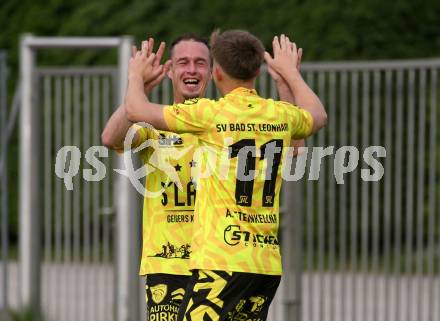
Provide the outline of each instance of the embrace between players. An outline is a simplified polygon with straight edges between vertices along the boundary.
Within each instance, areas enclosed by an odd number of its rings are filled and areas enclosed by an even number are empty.
[[[163,171],[157,170],[148,175],[145,183],[148,191],[161,191],[158,197],[144,198],[143,219],[143,243],[140,275],[146,275],[146,293],[149,321],[170,320],[202,321],[213,320],[266,320],[269,306],[279,284],[282,272],[279,244],[277,237],[279,222],[279,199],[283,161],[287,152],[292,153],[289,147],[301,145],[306,137],[316,132],[326,124],[327,115],[319,99],[302,79],[299,69],[302,51],[284,35],[273,39],[273,57],[266,52],[260,40],[245,30],[232,30],[212,33],[210,43],[194,34],[186,34],[173,41],[170,47],[170,60],[161,65],[165,44],[161,43],[155,54],[153,50],[154,40],[143,41],[141,50],[134,49],[129,63],[128,86],[124,103],[111,116],[102,135],[103,143],[110,148],[122,151],[125,135],[131,127],[136,129],[132,147],[139,146],[150,138],[158,143],[143,150],[142,158],[145,163],[150,162],[154,151],[155,163],[167,162],[173,166],[181,185]],[[255,81],[264,60],[277,88],[281,101],[261,98],[255,90]],[[174,103],[168,107],[149,102],[148,94],[167,76],[172,80]],[[203,99],[211,76],[222,98],[218,100]],[[211,168],[211,175],[194,175],[198,168]],[[197,147],[202,147],[210,151],[195,157]],[[176,157],[176,150],[184,149],[183,157]],[[227,159],[228,167],[225,173],[221,160]],[[151,124],[154,128],[136,125],[141,122]],[[244,130],[233,130],[238,123]],[[208,157],[212,153],[217,157]]]

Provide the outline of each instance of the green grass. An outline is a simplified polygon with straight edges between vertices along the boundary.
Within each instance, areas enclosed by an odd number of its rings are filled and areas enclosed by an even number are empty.
[[[10,310],[2,313],[1,315],[0,313],[1,319],[3,321],[48,321],[42,317],[41,314],[31,310],[32,309],[24,309],[22,310]]]

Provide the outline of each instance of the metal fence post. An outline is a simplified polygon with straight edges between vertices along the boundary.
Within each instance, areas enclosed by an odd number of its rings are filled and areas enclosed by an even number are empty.
[[[117,262],[116,277],[117,282],[116,291],[116,321],[135,321],[139,320],[139,305],[138,264],[140,248],[139,247],[139,224],[138,219],[140,212],[136,190],[132,187],[128,178],[119,175],[116,177],[115,200],[117,228],[116,258]],[[132,37],[124,37],[121,41],[119,49],[119,95],[118,99],[119,103],[123,103],[125,92],[127,85],[128,63],[131,53],[131,46],[133,42]],[[117,168],[125,168],[122,155],[117,160]]]
[[[38,133],[39,119],[39,114],[34,106],[33,101],[35,97],[33,90],[33,76],[35,55],[32,48],[26,43],[33,37],[29,35],[24,35],[21,40],[20,51],[20,74],[22,85],[22,89],[21,96],[22,108],[20,116],[20,188],[19,192],[20,198],[20,233],[19,237],[20,279],[21,283],[20,294],[21,304],[25,307],[29,307],[35,311],[39,311],[40,305],[40,287],[41,283],[40,264],[40,192],[40,150]]]
[[[282,291],[282,296],[283,314],[286,321],[300,321],[301,317],[300,308],[302,295],[301,290],[302,264],[303,256],[302,239],[303,235],[302,230],[303,229],[302,218],[303,212],[301,198],[301,188],[297,185],[301,182],[283,181],[283,206],[286,210],[283,214],[282,243],[283,275],[284,281]]]
[[[7,292],[8,286],[8,237],[8,228],[7,191],[7,157],[6,153],[7,135],[7,104],[6,67],[6,53],[0,51],[0,147],[0,190],[1,199],[0,197],[1,206],[0,210],[1,216],[0,220],[1,220],[0,228],[1,234],[1,259],[2,263],[1,265],[2,269],[1,274],[2,282],[2,286],[0,298],[0,311],[7,308],[8,304],[8,296]]]

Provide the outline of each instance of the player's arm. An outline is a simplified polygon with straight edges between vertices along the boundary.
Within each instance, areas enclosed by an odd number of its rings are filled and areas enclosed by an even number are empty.
[[[294,148],[293,151],[292,155],[293,157],[297,157],[300,153],[300,148],[305,147],[305,141],[304,139],[294,140],[292,138],[291,143],[291,145],[290,146]]]
[[[294,96],[287,83],[282,76],[275,71],[272,67],[268,65],[268,71],[274,81],[275,82],[280,99],[282,101],[288,102],[296,106],[296,101]],[[300,147],[305,147],[305,139],[293,140],[292,138],[290,147],[294,147],[292,156],[294,157],[298,156]],[[302,48],[298,48],[298,54],[297,69],[300,70],[301,61],[303,52]]]
[[[271,57],[269,53],[265,53],[265,59],[269,66],[283,77],[290,89],[294,97],[295,104],[308,111],[311,115],[313,119],[313,123],[312,134],[327,124],[327,115],[323,105],[318,97],[304,81],[297,67],[298,57],[298,52],[295,44],[290,42],[288,38],[283,35],[282,34],[279,40],[278,37],[274,37],[273,44],[274,58]]]
[[[125,110],[127,119],[133,123],[140,122],[145,122],[151,124],[155,128],[161,130],[169,130],[164,118],[163,110],[165,105],[156,104],[149,101],[143,90],[143,79],[137,75],[129,75],[128,87],[125,99]]]
[[[122,150],[124,147],[124,141],[127,133],[133,123],[127,119],[125,105],[120,105],[107,122],[101,136],[102,143],[107,147],[114,150]],[[162,81],[165,75],[167,68],[164,68],[163,73],[158,76],[154,81],[148,83],[144,83],[144,92],[146,96],[150,93],[152,89]],[[153,63],[154,67],[160,65],[160,60],[163,55],[165,48],[165,44],[161,43],[157,51],[157,55]],[[147,51],[147,55],[151,54],[154,46],[154,41],[151,37],[148,41],[142,41],[142,48]],[[140,142],[138,133],[135,133],[133,141],[133,146],[137,146]],[[132,51],[132,56],[136,55],[137,51],[136,47],[133,46]]]
[[[295,95],[296,104],[311,114],[313,119],[313,124],[312,133],[316,132],[327,124],[327,114],[319,98],[304,81],[300,73],[296,71],[292,73],[287,73],[285,76],[290,88]]]
[[[277,72],[269,65],[267,65],[267,68],[269,73],[274,81],[276,85],[280,100],[283,101],[288,102],[294,105],[296,105],[296,103],[294,95],[289,87],[289,86],[282,76]],[[300,48],[299,47],[298,52],[297,68],[300,72],[300,68],[303,50],[304,49]]]
[[[122,150],[124,147],[124,143],[125,137],[128,131],[133,124],[127,119],[124,105],[120,105],[107,122],[105,127],[101,135],[101,139],[103,144],[107,147],[114,150]],[[138,140],[138,134],[136,133],[133,141],[136,143]]]

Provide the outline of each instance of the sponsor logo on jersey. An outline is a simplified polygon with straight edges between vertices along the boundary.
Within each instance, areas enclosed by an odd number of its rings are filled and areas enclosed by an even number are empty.
[[[224,241],[229,245],[233,246],[237,245],[241,243],[247,246],[251,244],[255,247],[258,246],[262,247],[269,246],[278,246],[279,243],[276,237],[272,235],[265,235],[252,233],[247,231],[243,231],[239,225],[230,225],[225,228],[224,233]]]
[[[177,135],[174,134],[167,136],[165,134],[161,133],[160,132],[158,141],[160,146],[170,146],[183,145],[183,141],[181,137]]]
[[[191,248],[190,244],[184,244],[180,246],[173,245],[168,242],[167,243],[167,244],[162,245],[162,252],[161,252],[149,257],[159,257],[167,259],[172,259],[176,258],[183,259],[189,259],[191,251],[190,248]]]

